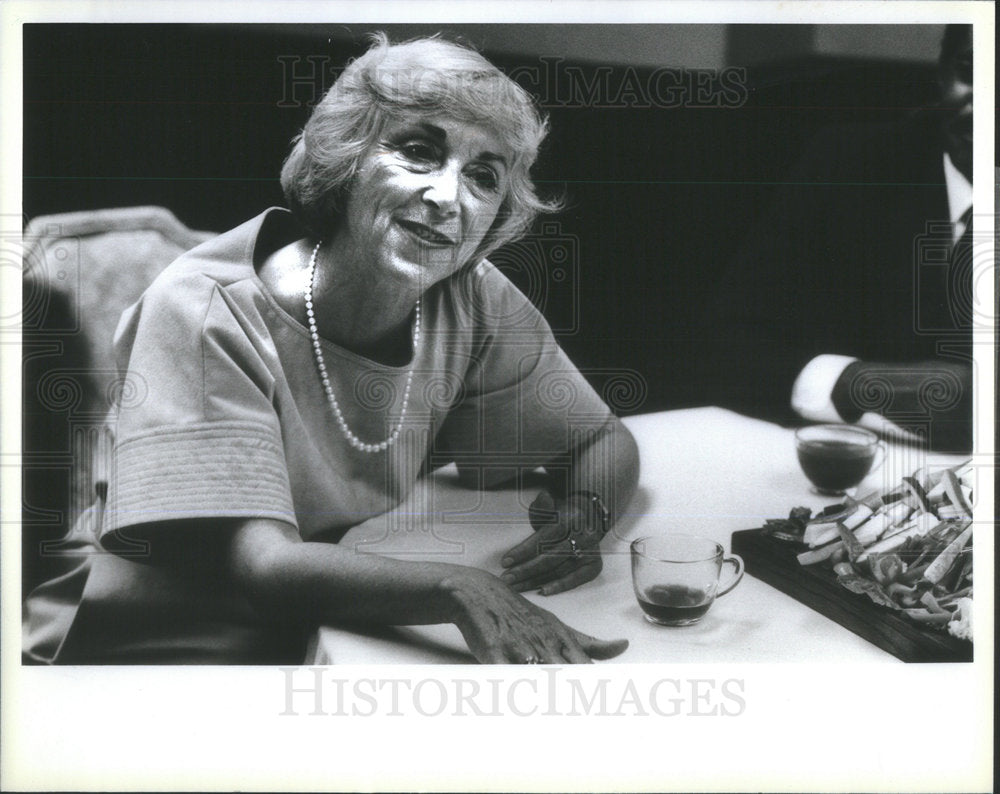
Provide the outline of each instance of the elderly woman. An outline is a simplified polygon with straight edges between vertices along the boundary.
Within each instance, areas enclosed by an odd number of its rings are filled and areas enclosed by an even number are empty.
[[[372,49],[350,65],[315,109],[282,169],[282,183],[291,212],[275,208],[193,250],[169,266],[122,319],[116,339],[118,359],[130,378],[143,382],[146,400],[118,407],[113,472],[106,497],[87,512],[73,532],[85,554],[79,567],[34,591],[25,604],[25,659],[44,662],[175,662],[265,663],[301,661],[307,629],[334,621],[402,625],[454,622],[478,660],[489,663],[582,662],[614,656],[627,644],[584,636],[518,594],[529,588],[552,594],[588,582],[602,570],[598,544],[634,490],[639,464],[634,441],[560,350],[543,318],[485,257],[526,230],[537,213],[550,208],[537,197],[528,173],[546,129],[526,94],[474,51],[436,38],[395,45],[378,36]],[[503,575],[448,563],[403,561],[357,552],[336,543],[350,527],[398,505],[428,467],[454,460],[464,481],[490,488],[545,460],[550,484],[530,511],[535,534],[505,554]],[[554,373],[573,389],[572,417],[539,386]]]

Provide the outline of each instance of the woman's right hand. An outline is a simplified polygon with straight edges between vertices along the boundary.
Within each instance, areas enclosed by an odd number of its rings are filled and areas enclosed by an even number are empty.
[[[457,605],[456,623],[471,651],[482,664],[536,664],[590,663],[593,659],[608,659],[619,655],[629,646],[626,639],[606,641],[581,633],[563,623],[551,613],[533,604],[490,573],[472,568],[445,580],[444,585]]]

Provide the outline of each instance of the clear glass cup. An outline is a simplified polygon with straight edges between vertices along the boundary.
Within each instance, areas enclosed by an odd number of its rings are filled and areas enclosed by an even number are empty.
[[[795,432],[796,450],[801,468],[813,485],[815,492],[824,495],[840,496],[859,485],[874,468],[878,468],[884,459],[885,448],[874,432],[856,426],[843,424],[823,424],[800,428]],[[878,466],[874,463],[879,456]]]
[[[634,592],[648,622],[668,626],[685,626],[697,623],[707,612],[716,598],[732,590],[742,578],[744,571],[743,560],[737,555],[726,555],[721,544],[706,538],[677,533],[636,539],[630,544]],[[734,568],[731,577],[725,584],[720,583],[723,567],[728,565]]]

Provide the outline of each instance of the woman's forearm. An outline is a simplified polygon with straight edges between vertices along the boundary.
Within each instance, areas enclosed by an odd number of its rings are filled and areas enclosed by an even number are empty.
[[[270,614],[290,616],[312,624],[351,621],[404,625],[455,622],[460,615],[455,593],[463,583],[485,573],[463,566],[432,562],[402,561],[371,554],[360,554],[349,548],[333,544],[301,541],[292,526],[269,520],[250,520],[235,531],[229,550],[227,564],[234,581],[259,609]]]
[[[475,658],[486,663],[582,662],[619,655],[628,645],[626,640],[603,641],[578,632],[562,623],[553,615],[529,602],[493,575],[477,569],[444,563],[402,561],[368,554],[360,554],[339,545],[301,541],[292,526],[270,520],[253,520],[243,523],[233,534],[226,557],[229,573],[258,609],[275,616],[316,625],[326,623],[359,622],[389,625],[456,623]]]
[[[609,424],[581,443],[573,457],[572,467],[569,473],[567,493],[582,491],[596,493],[608,509],[612,523],[621,515],[632,496],[638,483],[639,469],[639,458],[637,445],[630,431],[617,419],[613,419]]]

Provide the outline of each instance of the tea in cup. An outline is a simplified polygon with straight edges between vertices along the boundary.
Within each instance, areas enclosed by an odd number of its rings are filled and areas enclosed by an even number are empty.
[[[695,624],[706,614],[716,598],[732,590],[743,576],[744,568],[742,559],[736,555],[725,555],[723,547],[711,539],[688,535],[669,534],[660,536],[639,538],[631,543],[632,576],[635,594],[648,622],[668,626],[683,626]],[[734,569],[728,581],[720,585],[721,570],[728,565]]]
[[[860,484],[872,469],[879,450],[884,454],[884,448],[875,433],[852,425],[825,424],[799,428],[795,434],[797,455],[803,471],[815,487],[816,492],[827,495],[843,495],[847,490]]]

